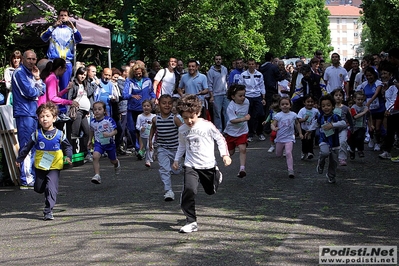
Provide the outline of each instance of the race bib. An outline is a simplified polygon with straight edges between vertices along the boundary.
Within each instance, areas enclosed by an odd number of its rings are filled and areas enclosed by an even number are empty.
[[[360,119],[356,119],[355,122],[355,127],[359,128],[363,127],[363,118],[358,118]]]
[[[55,156],[47,152],[44,152],[39,164],[39,166],[46,170],[49,170],[52,164],[55,157]]]
[[[374,101],[371,102],[370,107],[369,109],[372,110],[378,109],[380,107],[379,102],[378,96]],[[365,102],[370,102],[368,101],[372,98],[367,98],[367,101]]]
[[[333,112],[333,113],[339,115],[337,116],[342,117],[342,109],[340,108],[335,108]]]
[[[326,137],[328,137],[334,134],[334,130],[333,128],[328,130],[325,130],[324,127],[328,124],[330,123],[325,123],[323,126],[323,130]]]
[[[110,143],[111,138],[107,137],[104,137],[102,131],[101,133],[100,131],[99,136],[98,138],[101,145],[106,145]]]

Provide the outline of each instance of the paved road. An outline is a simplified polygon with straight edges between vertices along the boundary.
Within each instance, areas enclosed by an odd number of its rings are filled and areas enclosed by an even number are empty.
[[[285,160],[267,152],[269,144],[267,140],[263,142],[256,141],[250,144],[248,151],[247,177],[243,180],[236,177],[238,166],[238,154],[233,155],[233,166],[221,167],[225,178],[216,195],[208,196],[200,188],[197,200],[197,208],[199,231],[191,234],[179,234],[178,230],[184,223],[178,200],[164,203],[162,187],[155,162],[152,169],[145,169],[144,162],[128,156],[121,157],[122,173],[118,178],[111,177],[112,167],[105,158],[101,161],[103,184],[97,186],[89,182],[92,175],[92,165],[88,164],[63,171],[60,183],[60,191],[53,221],[42,221],[43,196],[31,191],[0,187],[0,265],[218,265],[318,265],[318,245],[397,245],[399,241],[399,205],[399,185],[398,164],[377,159],[378,152],[367,151],[365,159],[357,159],[345,167],[339,167],[336,185],[327,184],[325,176],[315,172],[316,161],[300,161],[300,142],[294,146],[296,176],[294,180],[288,178]],[[173,179],[175,193],[179,197],[182,187],[182,175],[175,175]]]

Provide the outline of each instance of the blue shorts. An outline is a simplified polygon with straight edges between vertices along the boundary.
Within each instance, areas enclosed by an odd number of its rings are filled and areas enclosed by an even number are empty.
[[[115,143],[105,144],[107,145],[102,145],[98,142],[95,142],[94,145],[94,152],[97,152],[101,154],[101,155],[105,152],[107,152],[108,158],[111,160],[116,160],[116,147]]]

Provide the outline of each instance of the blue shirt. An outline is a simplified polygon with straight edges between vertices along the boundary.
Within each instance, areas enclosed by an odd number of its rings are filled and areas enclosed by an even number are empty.
[[[198,72],[197,72],[195,76],[191,76],[191,75],[187,73],[182,76],[179,84],[179,88],[184,88],[185,90],[185,94],[193,94],[197,95],[200,92],[204,90],[208,89],[207,78],[206,76]],[[204,100],[205,95],[198,95],[198,97],[202,100]]]
[[[340,146],[339,137],[339,128],[333,128],[334,134],[331,135],[327,137],[322,127],[325,123],[334,123],[340,121],[341,121],[341,117],[336,114],[333,113],[328,115],[323,114],[319,116],[317,120],[320,127],[320,133],[319,144],[323,142],[328,144],[331,148],[335,148]]]

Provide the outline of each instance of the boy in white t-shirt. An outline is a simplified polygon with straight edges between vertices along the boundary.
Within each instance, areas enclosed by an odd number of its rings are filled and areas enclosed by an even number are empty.
[[[213,152],[215,142],[217,143],[219,151],[225,166],[231,165],[231,160],[225,139],[218,129],[210,122],[199,117],[203,105],[196,95],[184,95],[178,102],[177,109],[181,115],[185,123],[179,127],[179,144],[173,165],[173,169],[179,169],[179,161],[185,154],[184,167],[184,179],[183,190],[181,198],[181,207],[186,217],[186,225],[180,229],[180,233],[188,233],[198,231],[197,219],[195,207],[195,197],[197,193],[198,184],[201,183],[206,193],[209,195],[215,194],[219,185],[222,180],[222,176],[216,164],[216,160]]]

